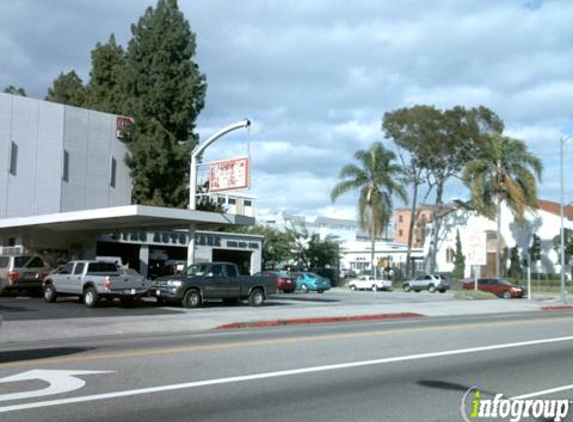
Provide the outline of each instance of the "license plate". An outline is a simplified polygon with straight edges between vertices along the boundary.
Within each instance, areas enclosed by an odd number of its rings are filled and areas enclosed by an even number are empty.
[[[24,278],[38,278],[38,273],[34,272],[26,272],[23,274]]]

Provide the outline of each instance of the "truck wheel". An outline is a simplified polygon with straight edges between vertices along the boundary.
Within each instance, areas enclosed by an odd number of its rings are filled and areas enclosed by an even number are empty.
[[[56,301],[57,297],[57,293],[53,285],[49,284],[45,286],[44,291],[44,300],[47,302],[52,303]]]
[[[200,292],[194,289],[190,289],[192,290],[187,291],[183,299],[182,303],[183,307],[188,308],[196,308],[201,306],[202,302]]]
[[[377,286],[376,285],[372,285],[371,288],[371,289],[373,292],[377,292],[378,290]]]
[[[356,291],[357,289],[358,288],[354,285],[350,285],[349,287],[351,291]]]
[[[98,301],[98,294],[95,288],[92,287],[88,287],[84,292],[83,300],[85,305],[90,308],[94,308],[96,305]]]
[[[254,289],[250,294],[248,300],[249,305],[252,306],[260,306],[264,304],[265,298],[263,291],[259,289]]]

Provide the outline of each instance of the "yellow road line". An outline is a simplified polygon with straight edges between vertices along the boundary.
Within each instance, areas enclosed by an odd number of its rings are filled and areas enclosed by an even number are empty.
[[[521,321],[516,320],[488,322],[468,323],[446,326],[413,327],[409,328],[373,330],[350,333],[309,336],[267,340],[257,340],[242,342],[233,342],[195,346],[187,346],[164,348],[155,348],[140,350],[128,350],[120,352],[98,353],[87,355],[38,359],[0,364],[0,369],[6,369],[29,366],[44,365],[53,365],[68,363],[116,359],[140,357],[159,356],[175,354],[216,350],[240,349],[261,346],[269,346],[305,342],[318,341],[341,340],[364,337],[390,336],[417,333],[440,331],[472,330],[487,327],[499,327],[517,325],[521,326],[543,324],[550,322],[573,322],[573,316],[554,318],[549,320],[545,319]]]

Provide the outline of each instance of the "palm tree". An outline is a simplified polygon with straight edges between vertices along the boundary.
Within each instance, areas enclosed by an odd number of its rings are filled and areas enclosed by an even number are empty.
[[[375,253],[375,242],[377,237],[381,235],[388,223],[392,208],[392,198],[395,193],[406,202],[408,196],[403,186],[397,183],[397,179],[401,172],[401,167],[393,163],[396,157],[394,153],[385,149],[381,142],[376,142],[367,150],[359,150],[353,155],[360,165],[350,164],[343,167],[339,175],[341,181],[336,184],[331,192],[331,198],[333,202],[342,195],[348,192],[359,191],[358,206],[359,226],[369,233],[372,246],[371,251],[371,266],[376,276]]]
[[[531,154],[523,141],[498,134],[492,134],[485,142],[481,152],[476,158],[468,162],[463,172],[463,182],[470,190],[472,204],[478,212],[487,217],[497,220],[496,278],[500,276],[500,267],[501,245],[500,239],[501,223],[501,204],[505,203],[509,208],[519,224],[523,224],[525,210],[537,208],[537,190],[536,181],[541,179],[543,167],[540,159]]]

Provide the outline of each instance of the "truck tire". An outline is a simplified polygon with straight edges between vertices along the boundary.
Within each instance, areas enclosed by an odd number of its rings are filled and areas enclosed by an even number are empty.
[[[86,306],[90,308],[94,308],[96,305],[99,299],[98,294],[95,288],[93,287],[89,287],[85,289],[83,296],[83,301]]]
[[[57,297],[57,293],[53,285],[51,284],[47,284],[44,288],[44,300],[49,303],[53,303],[56,301]]]
[[[260,289],[253,289],[248,297],[248,301],[249,305],[255,307],[263,305],[265,301],[265,297],[263,291]]]
[[[182,306],[186,308],[197,308],[201,306],[202,302],[201,296],[199,291],[195,289],[191,289],[186,292],[182,302]]]

